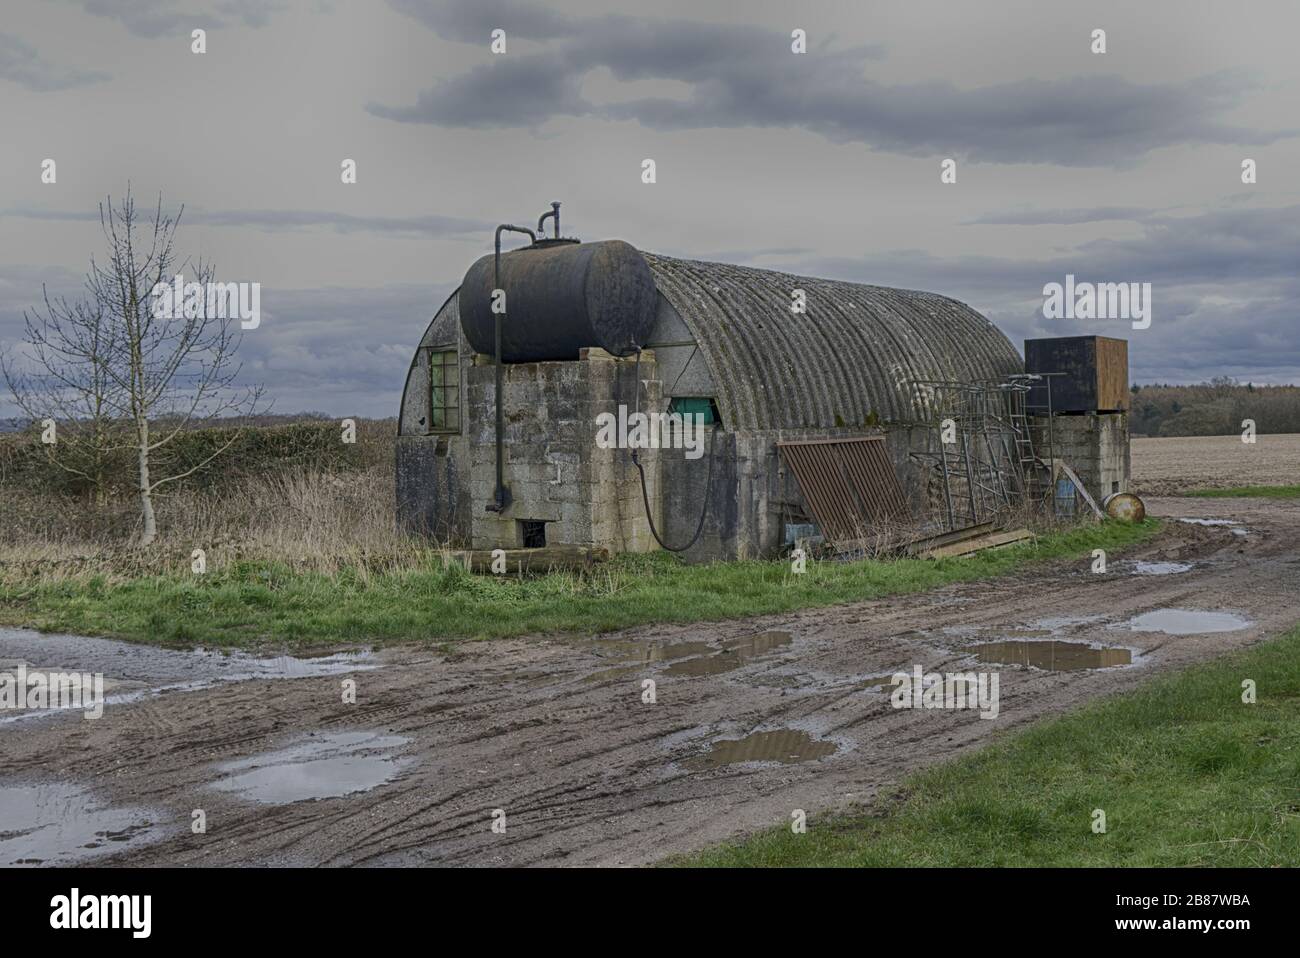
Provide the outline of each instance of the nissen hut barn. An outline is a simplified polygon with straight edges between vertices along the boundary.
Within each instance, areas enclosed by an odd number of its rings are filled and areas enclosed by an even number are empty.
[[[867,520],[875,508],[915,514],[925,506],[924,466],[912,455],[934,423],[925,382],[995,381],[1025,370],[1018,352],[997,328],[970,307],[944,296],[660,256],[618,240],[586,242],[559,237],[558,203],[536,230],[502,227],[532,235],[530,246],[480,258],[433,318],[411,362],[402,399],[397,450],[397,506],[401,524],[458,547],[484,549],[566,545],[632,552],[668,547],[694,560],[773,555],[816,521],[807,494],[835,496],[835,477],[815,475],[824,454],[812,441],[877,439],[850,458],[859,489],[879,488],[879,502],[852,501]],[[626,449],[625,427],[641,413],[664,425],[655,448]],[[806,459],[804,490],[790,467],[795,449]],[[545,219],[554,216],[554,236],[540,237]],[[702,425],[699,433],[681,432],[681,423]]]

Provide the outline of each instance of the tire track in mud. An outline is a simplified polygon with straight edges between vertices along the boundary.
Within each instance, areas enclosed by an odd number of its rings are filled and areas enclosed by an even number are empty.
[[[788,821],[796,806],[816,816],[872,797],[904,775],[1089,699],[1131,688],[1146,677],[1258,641],[1300,621],[1300,563],[1290,549],[1300,538],[1300,503],[1153,499],[1152,513],[1238,518],[1250,534],[1170,522],[1157,539],[1111,561],[1112,573],[1094,577],[1087,561],[1038,565],[1008,578],[739,622],[637,628],[598,640],[530,638],[474,643],[440,654],[408,647],[385,650],[375,671],[232,683],[115,706],[96,722],[65,719],[0,729],[8,774],[85,779],[115,803],[160,805],[171,817],[172,832],[155,844],[125,848],[113,864],[638,864]],[[212,788],[218,765],[348,730],[371,730],[409,740],[392,754],[412,760],[385,785],[344,797],[261,806]],[[1052,638],[1138,649],[1135,665],[1098,671],[1048,672],[973,663],[969,645],[1025,634],[1040,620],[1104,616],[1051,627]],[[1002,683],[999,719],[983,721],[971,712],[898,710],[867,681],[918,664],[927,672],[998,670]],[[616,645],[707,641],[717,648],[769,630],[787,630],[793,641],[718,675],[665,675],[674,660],[621,660]],[[703,771],[685,764],[717,741],[786,728],[837,744],[837,753],[817,761],[726,765]],[[1128,617],[1168,606],[1242,611],[1256,624],[1238,632],[1183,636],[1125,630]],[[1122,566],[1138,558],[1193,561],[1192,571],[1168,576],[1131,576]],[[189,813],[203,807],[210,823],[206,836],[188,834]],[[338,682],[356,679],[359,705],[341,705]],[[658,704],[642,705],[640,681],[656,679]],[[506,809],[506,833],[491,833],[493,808]]]

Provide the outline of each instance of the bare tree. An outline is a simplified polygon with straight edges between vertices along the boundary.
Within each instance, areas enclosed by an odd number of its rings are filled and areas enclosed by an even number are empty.
[[[142,526],[139,544],[149,545],[158,534],[153,499],[158,490],[207,466],[237,441],[238,432],[202,461],[159,478],[151,468],[161,451],[185,431],[224,416],[256,414],[261,404],[261,387],[236,388],[240,366],[234,359],[240,340],[238,310],[223,310],[206,291],[212,287],[214,270],[209,262],[180,262],[175,251],[175,236],[183,207],[174,218],[163,213],[161,195],[151,221],[142,227],[130,190],[115,208],[110,197],[100,206],[101,224],[110,249],[106,266],[92,260],[88,283],[93,300],[111,314],[118,333],[107,369],[121,402],[121,412],[134,426]],[[174,301],[164,311],[153,290],[171,286],[174,269],[177,275],[190,271],[199,294]]]
[[[167,449],[182,433],[226,416],[252,416],[261,411],[262,387],[240,388],[235,384],[241,369],[235,358],[240,339],[238,311],[210,294],[214,272],[211,263],[182,261],[175,251],[176,232],[183,208],[174,216],[164,215],[161,195],[153,215],[140,218],[130,189],[116,207],[110,197],[100,207],[101,226],[108,245],[107,261],[91,260],[85,301],[74,305],[47,302],[46,314],[28,325],[28,336],[44,376],[6,375],[22,409],[37,419],[50,417],[40,410],[59,410],[75,432],[95,423],[120,425],[132,450],[141,517],[140,545],[150,545],[158,535],[154,501],[160,489],[208,466],[239,438],[238,430],[202,461],[167,468]],[[184,297],[157,297],[154,290],[171,289],[174,277],[188,274]],[[63,390],[57,401],[50,392],[57,387]]]
[[[106,366],[115,351],[117,328],[106,316],[102,306],[91,298],[71,303],[65,298],[52,298],[43,287],[44,310],[24,311],[27,361],[0,355],[0,372],[18,408],[33,421],[55,420],[55,442],[41,445],[52,464],[84,482],[93,501],[101,506],[105,498],[113,454],[126,448],[116,411],[120,403],[117,387]]]

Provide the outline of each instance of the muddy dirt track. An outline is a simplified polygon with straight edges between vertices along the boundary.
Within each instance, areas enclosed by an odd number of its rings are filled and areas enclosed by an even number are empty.
[[[1092,574],[1089,561],[1038,566],[1022,580],[1003,579],[847,606],[723,624],[642,628],[595,640],[505,640],[463,644],[451,655],[403,647],[366,657],[224,665],[207,657],[100,643],[87,651],[26,633],[0,637],[0,657],[68,668],[102,668],[120,695],[96,722],[65,714],[0,724],[0,802],[9,794],[7,818],[46,815],[41,821],[0,824],[0,864],[71,860],[88,855],[110,864],[449,865],[642,864],[789,820],[792,809],[806,809],[813,828],[820,813],[865,801],[909,771],[956,755],[1036,719],[1284,631],[1300,620],[1300,502],[1154,499],[1147,504],[1156,515],[1233,520],[1239,525],[1170,522],[1157,540],[1111,562],[1107,575]],[[1000,715],[982,720],[974,711],[893,709],[882,681],[918,664],[927,672],[998,671]],[[190,684],[158,694],[155,689],[178,682],[177,656],[191,655]],[[341,703],[344,679],[356,680],[357,704]],[[644,678],[656,681],[657,703],[642,703]],[[190,832],[195,808],[206,813],[206,834]],[[1209,618],[1160,612],[1167,609],[1223,613]],[[505,814],[505,833],[491,830],[497,809]],[[980,657],[1048,666],[981,663]],[[49,822],[51,803],[65,810]]]

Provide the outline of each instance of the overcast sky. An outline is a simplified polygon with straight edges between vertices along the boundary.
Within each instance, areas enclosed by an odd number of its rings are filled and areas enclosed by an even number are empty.
[[[1294,51],[1300,8],[1293,0],[1047,3],[1041,0],[784,2],[689,0],[533,3],[523,0],[5,0],[0,35],[0,347],[19,347],[22,310],[39,302],[41,285],[75,294],[92,254],[103,254],[96,204],[131,185],[138,199],[185,205],[180,249],[215,261],[220,279],[261,283],[262,324],[240,346],[246,380],[266,383],[278,411],[393,416],[413,347],[429,320],[503,221],[531,223],[555,199],[563,201],[563,230],[586,239],[620,238],[647,250],[951,294],[986,314],[1018,345],[1028,336],[1098,333],[1128,337],[1134,381],[1198,382],[1222,374],[1260,383],[1300,382],[1300,59]],[[1070,273],[1082,281],[1152,283],[1154,321],[1143,331],[1122,320],[1044,320],[1042,287]],[[340,182],[343,159],[357,160],[357,184]],[[940,163],[957,160],[957,183],[940,183]],[[807,53],[791,53],[791,30],[807,31]],[[191,53],[193,29],[207,30],[207,53]],[[641,183],[642,159],[656,160],[657,183]],[[1241,162],[1256,160],[1258,183],[1242,184]],[[43,159],[57,161],[57,183],[41,183]],[[1090,52],[1095,28],[1106,30],[1107,53]],[[494,29],[506,31],[506,54],[489,50]]]

